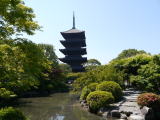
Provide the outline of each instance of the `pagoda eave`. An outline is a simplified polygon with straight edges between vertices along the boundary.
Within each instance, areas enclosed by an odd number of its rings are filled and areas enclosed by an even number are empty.
[[[86,45],[85,40],[68,40],[66,41],[62,40],[60,41],[63,46],[66,47],[76,47],[74,46],[79,47],[86,47]]]
[[[60,51],[61,52],[65,55],[77,55],[78,54],[83,55],[87,54],[86,49],[87,48],[80,48],[82,49],[76,48],[78,49],[74,48],[70,48],[66,49],[59,49]]]
[[[66,58],[59,58],[59,60],[65,63],[71,64],[74,63],[82,63],[87,62],[87,58],[86,57],[80,58],[68,58],[64,57]]]

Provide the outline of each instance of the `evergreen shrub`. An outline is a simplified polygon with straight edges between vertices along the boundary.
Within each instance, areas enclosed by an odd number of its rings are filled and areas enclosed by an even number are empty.
[[[95,91],[93,92],[92,92],[88,95],[86,101],[87,99],[87,103],[89,106],[89,108],[91,112],[96,113],[101,107],[105,107],[114,102],[114,98],[112,94],[112,93],[104,91]]]
[[[104,82],[103,82],[98,85],[97,86],[96,90],[103,91],[111,92],[113,95],[115,99],[115,100],[119,100],[122,96],[122,89],[119,84],[113,81],[106,81]]]
[[[95,91],[96,89],[96,85],[97,87],[98,83],[93,83],[89,84],[89,85],[84,87],[82,90],[80,98],[80,100],[86,100],[87,97],[89,93]]]

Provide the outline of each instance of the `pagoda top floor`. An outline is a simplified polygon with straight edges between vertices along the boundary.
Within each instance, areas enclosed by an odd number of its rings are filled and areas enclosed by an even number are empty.
[[[78,39],[76,38],[81,39],[86,39],[85,35],[85,31],[81,31],[75,28],[72,28],[72,29],[62,32],[61,31],[61,36],[62,34],[63,38],[67,40],[68,39]]]

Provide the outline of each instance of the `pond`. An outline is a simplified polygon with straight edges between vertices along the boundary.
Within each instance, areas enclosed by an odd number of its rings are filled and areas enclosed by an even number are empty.
[[[43,97],[25,98],[21,98],[19,102],[24,103],[17,107],[22,110],[26,116],[27,116],[32,120],[107,120],[100,117],[98,116],[85,111],[79,106],[78,101],[77,101],[75,96],[71,95],[68,93],[57,93],[47,97]]]

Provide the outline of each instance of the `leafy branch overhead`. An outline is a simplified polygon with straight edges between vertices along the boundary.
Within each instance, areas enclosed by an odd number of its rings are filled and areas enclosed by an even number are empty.
[[[29,7],[25,6],[23,0],[0,0],[0,39],[9,37],[14,34],[18,35],[23,33],[21,32],[27,33],[29,35],[33,35],[35,30],[39,30],[40,28],[40,27],[37,22],[33,20],[35,18],[35,14],[33,13],[33,9]]]

